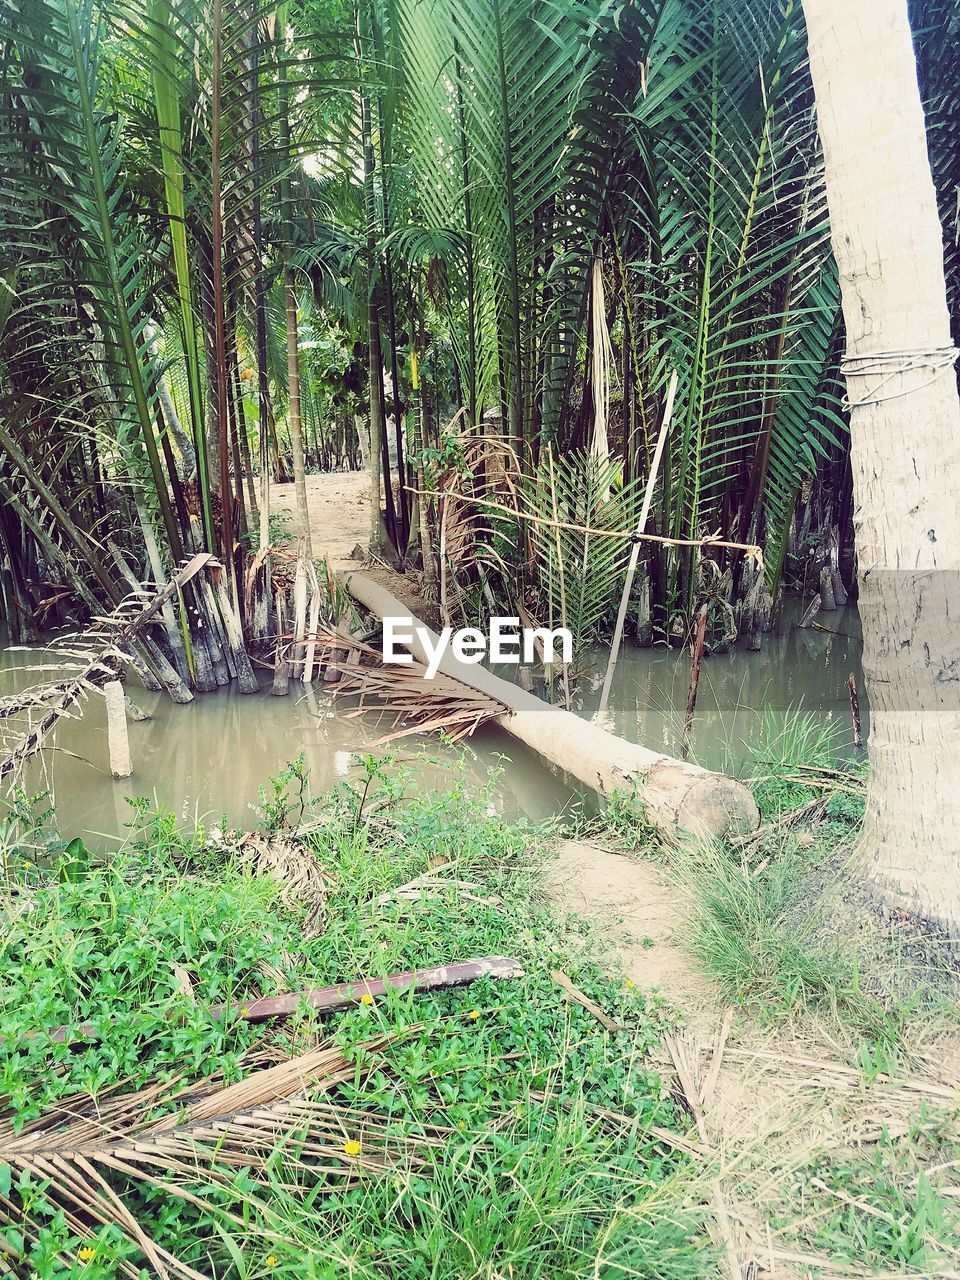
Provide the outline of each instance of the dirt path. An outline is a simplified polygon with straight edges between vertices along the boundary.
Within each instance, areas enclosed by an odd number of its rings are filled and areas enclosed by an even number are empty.
[[[665,881],[654,865],[587,842],[572,840],[563,843],[550,867],[553,891],[565,907],[584,918],[605,922],[610,928],[625,974],[644,991],[660,988],[672,1003],[682,1008],[692,1025],[702,1026],[705,1032],[713,1025],[718,996],[709,982],[698,973],[690,957],[674,940],[683,923],[683,906],[676,892]]]
[[[306,477],[307,501],[314,556],[327,558],[332,568],[338,570],[358,565],[352,554],[358,544],[365,550],[369,537],[370,485],[368,472],[361,471],[312,474]],[[287,514],[285,528],[296,536],[302,532],[296,509],[295,486],[290,483],[271,485],[271,504],[274,512]]]
[[[658,988],[684,1015],[684,1030],[667,1039],[660,1066],[689,1112],[705,1175],[697,1188],[708,1210],[725,1280],[866,1277],[882,1274],[852,1263],[798,1250],[769,1227],[774,1207],[798,1218],[808,1210],[795,1200],[798,1170],[822,1153],[857,1151],[883,1134],[906,1134],[920,1107],[951,1109],[957,1105],[960,1047],[953,1033],[914,1045],[911,1060],[894,1080],[882,1075],[871,1082],[849,1060],[850,1047],[831,1029],[767,1032],[721,1004],[715,986],[701,974],[682,942],[685,923],[684,902],[663,866],[581,841],[566,841],[550,870],[550,892],[561,907],[597,922],[610,939],[613,958],[644,993]],[[910,1269],[885,1274],[919,1275]],[[957,1276],[955,1271],[936,1271],[938,1276]]]
[[[416,615],[432,625],[438,625],[439,619],[436,604],[424,597],[419,574],[414,571],[399,573],[382,560],[367,556],[370,528],[370,480],[368,471],[311,474],[306,477],[307,502],[313,552],[316,559],[325,558],[336,573],[362,567],[365,575],[387,588]],[[302,531],[296,508],[295,486],[291,483],[271,485],[271,503],[273,512],[285,517],[284,526],[288,533],[299,535]]]

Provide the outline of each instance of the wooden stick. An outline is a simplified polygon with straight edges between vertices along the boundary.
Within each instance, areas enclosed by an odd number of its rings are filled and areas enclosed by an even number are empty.
[[[849,695],[854,737],[854,747],[858,749],[862,748],[863,742],[858,693],[854,674],[850,673],[848,680]]]
[[[131,776],[133,772],[130,754],[123,686],[119,679],[104,683],[102,690],[106,706],[110,768],[113,778],[119,779]]]
[[[567,613],[565,575],[561,541],[559,528],[555,528],[555,542],[559,579],[561,606],[561,626],[566,628],[567,622]],[[552,446],[548,446],[547,452],[550,474],[552,512],[555,522],[558,516]],[[564,705],[567,710],[571,710],[571,694],[568,668],[566,663],[561,663],[561,670],[564,692]]]
[[[814,597],[800,622],[797,625],[799,629],[807,629],[813,624],[813,620],[819,612],[821,607],[821,596],[818,592]]]
[[[286,603],[283,590],[278,588],[275,595],[275,613],[276,629],[274,671],[272,690],[272,696],[287,696],[289,692],[290,669],[287,657],[287,626]]]
[[[206,1009],[210,1018],[217,1021],[245,1021],[256,1023],[272,1018],[290,1016],[306,1006],[320,1013],[328,1013],[352,1007],[362,1002],[364,996],[380,997],[389,990],[401,992],[447,989],[467,985],[480,978],[499,980],[521,978],[525,972],[514,958],[501,956],[489,956],[426,969],[391,974],[383,978],[364,978],[328,987],[213,1006]],[[104,1028],[112,1025],[113,1019],[108,1017],[100,1024],[87,1023],[58,1027],[48,1032],[29,1031],[24,1034],[29,1038],[44,1034],[52,1043],[90,1043],[102,1039]],[[0,1037],[0,1046],[6,1042],[6,1037]]]
[[[686,760],[689,754],[690,736],[696,707],[700,670],[702,662],[707,614],[707,606],[703,605],[698,620],[692,654],[691,679],[685,716],[681,759]]]
[[[647,483],[643,502],[625,579],[599,704],[594,721],[599,724],[605,715],[623,633],[624,625],[640,550],[640,539],[644,534],[651,504],[657,476],[671,420],[678,379],[678,375],[675,369],[671,376],[663,418]]]
[[[550,975],[554,982],[561,986],[571,1000],[580,1005],[589,1012],[610,1032],[617,1032],[623,1029],[622,1025],[611,1018],[593,1001],[586,996],[571,980],[562,970],[551,970]]]

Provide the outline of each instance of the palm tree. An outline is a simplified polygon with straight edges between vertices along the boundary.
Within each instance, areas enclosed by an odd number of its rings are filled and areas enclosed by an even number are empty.
[[[844,368],[849,396],[865,675],[871,704],[870,779],[862,848],[876,882],[892,904],[910,909],[956,933],[960,920],[960,565],[960,411],[944,276],[943,236],[931,172],[906,0],[804,0],[811,69],[824,154],[833,248],[839,266],[847,340]]]
[[[795,0],[402,0],[268,2],[172,0],[0,0],[0,432],[0,487],[13,495],[0,520],[0,609],[19,629],[45,613],[34,582],[69,583],[50,619],[105,605],[121,587],[115,555],[97,554],[103,511],[127,574],[164,576],[183,553],[202,546],[219,554],[236,583],[259,515],[253,635],[270,635],[270,478],[292,467],[305,526],[305,473],[334,431],[350,433],[365,400],[373,434],[371,541],[447,584],[466,615],[528,607],[544,618],[570,607],[590,583],[585,633],[608,634],[623,561],[594,537],[559,551],[522,522],[491,518],[481,501],[511,495],[533,512],[613,520],[644,481],[671,369],[680,374],[674,425],[650,517],[652,533],[694,540],[717,531],[763,545],[765,573],[720,550],[645,550],[641,577],[659,633],[679,641],[709,588],[718,643],[732,614],[753,631],[783,582],[794,580],[823,535],[848,524],[849,467],[839,374],[843,332],[802,18]],[[937,37],[955,0],[915,0],[940,210],[954,203],[958,161],[949,124],[960,77]],[[225,675],[192,585],[167,615],[170,658],[198,688]],[[471,535],[451,544],[439,535],[443,502],[417,493],[460,480]],[[960,291],[960,254],[950,241],[950,290]],[[504,478],[510,445],[518,475]]]

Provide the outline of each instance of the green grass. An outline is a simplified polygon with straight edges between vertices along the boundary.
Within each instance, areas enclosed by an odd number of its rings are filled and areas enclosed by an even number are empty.
[[[955,1118],[921,1110],[902,1134],[884,1130],[877,1141],[868,1145],[821,1152],[801,1166],[789,1187],[789,1214],[781,1202],[776,1211],[776,1225],[790,1235],[802,1249],[813,1249],[836,1260],[845,1260],[880,1272],[944,1274],[953,1266],[960,1240],[960,1205],[953,1194],[960,1142]]]
[[[472,1277],[562,1280],[591,1275],[681,1278],[711,1273],[699,1214],[684,1209],[685,1159],[649,1133],[650,1126],[677,1127],[681,1119],[647,1058],[672,1016],[660,1003],[608,974],[588,925],[553,915],[539,893],[545,831],[488,816],[488,797],[471,795],[461,778],[443,795],[427,793],[401,772],[367,760],[365,777],[311,806],[302,770],[293,767],[261,796],[266,825],[287,832],[296,824],[333,877],[325,931],[305,939],[299,913],[282,905],[277,884],[237,867],[224,843],[202,829],[182,831],[172,817],[138,805],[130,838],[119,852],[64,873],[59,860],[8,857],[7,928],[0,955],[0,1091],[21,1125],[72,1093],[96,1095],[122,1079],[128,1087],[181,1074],[191,1080],[221,1068],[230,1080],[244,1074],[244,1052],[263,1036],[295,1053],[329,1037],[357,1059],[363,1043],[380,1031],[398,1034],[373,1072],[338,1088],[336,1100],[375,1108],[402,1135],[440,1124],[449,1137],[420,1170],[365,1177],[352,1187],[322,1173],[307,1178],[286,1168],[280,1148],[262,1180],[241,1169],[219,1216],[111,1175],[139,1220],[163,1246],[207,1275],[468,1280]],[[205,1014],[209,1005],[485,955],[511,954],[524,965],[525,978],[425,994],[396,993],[319,1021],[309,1010],[283,1024],[216,1023]],[[123,1259],[142,1260],[114,1227],[77,1235],[44,1199],[43,1182],[32,1179],[12,1190],[42,1229],[36,1238],[5,1233],[23,1274],[51,1277],[80,1273],[79,1250],[93,1249],[81,1272],[91,1280],[119,1275]],[[451,888],[437,896],[376,906],[374,898],[442,861],[482,888],[470,900]],[[29,1034],[58,1024],[109,1020],[102,1042],[69,1048]],[[551,980],[549,969],[560,968],[625,1028],[611,1035]],[[189,973],[195,998],[183,994],[177,970]],[[612,1125],[599,1108],[627,1117]],[[249,1223],[240,1231],[227,1212]],[[23,848],[38,843],[24,830]]]
[[[854,1058],[868,1077],[895,1069],[920,1018],[945,1018],[955,1023],[960,982],[949,958],[919,932],[881,918],[857,864],[856,846],[864,811],[865,763],[843,759],[835,727],[796,708],[784,714],[765,714],[752,750],[756,772],[752,784],[766,834],[758,841],[722,843],[656,851],[643,846],[644,854],[665,860],[685,898],[689,924],[683,941],[718,987],[721,999],[741,1007],[765,1025],[808,1016],[843,1031]],[[605,816],[605,830],[611,839],[634,850],[638,845],[628,837],[630,808],[623,800]]]
[[[856,776],[862,775],[863,763],[844,758],[843,733],[837,723],[796,705],[780,713],[766,707],[759,720],[756,738],[749,746],[753,767],[752,788],[763,819],[775,818],[816,798],[821,790],[805,781],[804,771],[812,767],[851,769]]]
[[[763,866],[732,856],[728,850],[713,846],[683,860],[679,874],[691,896],[692,918],[689,946],[718,983],[724,1000],[750,1005],[756,1012],[781,1013],[833,996],[852,976],[837,949],[821,944],[815,937],[818,921],[810,911],[795,855],[787,854]]]

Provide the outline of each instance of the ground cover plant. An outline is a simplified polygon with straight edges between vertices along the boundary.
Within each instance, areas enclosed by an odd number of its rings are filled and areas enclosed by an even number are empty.
[[[951,1179],[960,1151],[960,1136],[955,1115],[922,1107],[899,1128],[883,1129],[876,1142],[811,1153],[789,1184],[791,1212],[780,1214],[777,1224],[805,1246],[825,1251],[834,1257],[874,1268],[876,1272],[895,1271],[947,1274],[956,1257],[960,1230],[960,1216]]]
[[[734,1194],[767,1222],[803,1275],[954,1275],[960,1252],[960,1213],[955,1182],[960,1150],[960,1107],[947,1086],[960,1056],[960,969],[944,937],[899,912],[885,909],[863,884],[856,869],[863,816],[866,766],[862,758],[843,751],[830,725],[794,707],[782,715],[764,715],[754,745],[752,786],[763,817],[760,831],[746,839],[657,854],[683,901],[684,945],[713,985],[721,1006],[733,1008],[737,1041],[782,1055],[780,1068],[745,1091],[755,1109],[737,1136]],[[637,849],[624,835],[629,804],[614,805],[606,828],[619,846]],[[756,1102],[766,1093],[773,1098],[770,1122]]]
[[[124,847],[109,855],[37,857],[38,840],[23,824],[6,830],[5,936],[0,957],[0,1081],[4,1102],[0,1189],[4,1266],[20,1276],[136,1276],[155,1253],[170,1275],[240,1276],[576,1277],[598,1264],[610,1275],[702,1275],[708,1257],[700,1224],[679,1193],[687,1160],[668,1138],[683,1118],[647,1056],[674,1015],[602,964],[587,925],[552,915],[538,890],[544,831],[488,815],[488,796],[472,796],[456,774],[446,794],[424,794],[404,772],[368,759],[352,781],[315,806],[299,764],[261,795],[266,835],[301,840],[321,861],[329,881],[325,921],[308,937],[302,909],[285,903],[281,882],[241,864],[223,827],[184,829],[170,815],[139,805]],[[369,998],[322,1020],[306,1008],[281,1024],[211,1019],[211,1005],[491,954],[515,956],[526,976],[453,990]],[[250,1087],[285,1062],[305,1063],[319,1042],[336,1060],[313,1077],[313,1112],[279,1132],[280,1095],[196,1127],[196,1110],[239,1081]],[[623,1029],[610,1033],[550,977],[559,969]],[[102,1039],[52,1046],[38,1029],[101,1023]],[[429,894],[383,896],[433,867]],[[68,1127],[93,1104],[104,1125],[82,1132]]]

